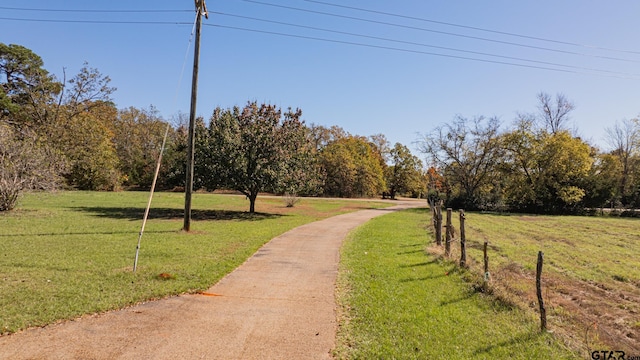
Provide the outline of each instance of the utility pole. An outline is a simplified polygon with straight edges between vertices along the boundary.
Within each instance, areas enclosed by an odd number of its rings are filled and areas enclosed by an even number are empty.
[[[194,58],[190,112],[188,140],[187,159],[187,166],[185,188],[185,206],[183,231],[190,231],[191,219],[191,200],[193,188],[194,166],[195,129],[197,90],[198,75],[200,48],[200,38],[203,13],[208,20],[208,14],[206,7],[205,0],[195,0],[196,12],[197,12],[196,23],[196,30],[194,52]]]

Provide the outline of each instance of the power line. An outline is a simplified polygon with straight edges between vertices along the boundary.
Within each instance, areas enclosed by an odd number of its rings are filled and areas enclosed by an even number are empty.
[[[613,57],[594,55],[564,50],[555,49],[506,41],[492,39],[475,36],[461,34],[418,27],[382,21],[373,20],[350,16],[320,11],[313,10],[281,5],[255,0],[241,0],[246,2],[297,11],[310,13],[365,22],[401,28],[441,34],[445,35],[478,40],[520,47],[566,54],[620,61],[624,61],[628,62],[632,60]]]
[[[500,61],[483,59],[468,57],[444,54],[416,50],[399,48],[379,45],[367,44],[355,42],[329,39],[316,37],[276,32],[272,31],[252,29],[240,27],[214,24],[203,24],[207,26],[236,30],[273,35],[326,42],[350,45],[356,46],[403,52],[410,53],[427,55],[465,60],[511,66],[544,70],[567,73],[590,75],[628,79],[636,79],[638,78],[630,74],[625,74],[628,76],[620,76],[589,73],[566,69],[561,69],[541,66],[522,64]]]
[[[580,70],[610,74],[612,75],[598,74],[595,75],[605,76],[628,79],[636,79],[638,75],[605,70],[581,67],[527,59],[492,54],[430,45],[365,35],[312,27],[249,17],[243,17],[254,20],[277,23],[284,25],[302,27],[316,30],[340,33],[347,35],[363,37],[406,44],[436,48],[444,50],[455,51],[514,60],[567,68],[567,70],[547,67],[484,59],[444,54],[385,46],[314,37],[260,30],[229,26],[209,24],[202,25],[209,26],[289,37],[365,47],[420,54],[465,60],[522,67],[552,71],[580,74],[592,74],[573,70]],[[191,25],[191,23],[185,22],[153,21],[119,21],[97,20],[58,20],[44,19],[12,18],[0,17],[0,20],[59,23],[116,24],[155,25]],[[215,14],[242,17],[242,16],[217,13]]]
[[[377,14],[394,17],[432,23],[454,27],[462,28],[479,31],[528,39],[573,46],[587,48],[597,49],[623,53],[640,54],[640,51],[625,50],[581,44],[577,43],[525,35],[515,33],[488,29],[452,23],[417,17],[398,14],[355,7],[315,0],[301,0],[307,2],[348,9]]]
[[[55,9],[33,8],[26,8],[4,7],[0,7],[0,9],[6,10],[21,11],[53,12],[64,12],[87,13],[164,13],[187,12],[193,12],[193,10],[171,10],[167,9],[163,10],[156,9],[148,10],[112,10],[90,9]]]
[[[400,40],[368,35],[329,29],[291,23],[239,15],[220,12],[211,12],[214,14],[231,17],[287,26],[307,29],[345,35],[370,39],[386,41],[395,43],[411,45],[465,53],[499,58],[540,64],[582,70],[599,72],[629,76],[640,76],[637,74],[631,74],[607,70],[583,67],[529,59],[494,54],[446,47],[414,42]]]
[[[123,21],[101,20],[64,20],[42,19],[16,18],[0,17],[0,20],[17,21],[38,22],[61,23],[78,23],[101,24],[131,24],[154,25],[191,25],[191,23],[185,22],[159,21]]]

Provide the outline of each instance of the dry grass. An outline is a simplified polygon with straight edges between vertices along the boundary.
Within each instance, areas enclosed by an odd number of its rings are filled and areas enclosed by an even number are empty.
[[[491,278],[489,289],[498,299],[536,313],[538,308],[535,290],[535,270],[537,253],[542,250],[546,258],[543,273],[543,294],[547,310],[548,324],[551,331],[562,336],[569,346],[587,355],[592,351],[606,349],[623,350],[630,354],[640,354],[640,262],[636,259],[640,251],[640,221],[635,219],[553,216],[528,216],[467,213],[466,228],[468,262],[474,282],[482,283],[483,263],[482,247],[485,240],[489,242],[489,259]],[[452,243],[452,258],[459,259],[459,238]],[[433,245],[431,251],[441,254],[443,250]],[[454,225],[459,226],[456,219]]]

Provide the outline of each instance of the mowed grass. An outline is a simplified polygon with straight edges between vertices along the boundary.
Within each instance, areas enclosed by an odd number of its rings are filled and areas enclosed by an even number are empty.
[[[488,254],[493,287],[511,301],[524,308],[537,308],[537,302],[534,288],[536,263],[538,250],[544,252],[543,289],[547,310],[548,323],[551,330],[561,334],[572,347],[588,353],[597,348],[608,348],[627,351],[632,354],[640,354],[640,260],[640,219],[606,217],[506,215],[469,213],[466,217],[466,234],[469,256],[474,260],[476,272],[482,263],[482,244],[488,240]],[[457,241],[453,253],[459,257]]]
[[[566,350],[551,334],[539,332],[539,324],[531,315],[518,308],[501,305],[492,298],[474,291],[454,265],[437,260],[435,256],[426,254],[425,248],[432,238],[427,231],[429,212],[425,209],[415,209],[387,215],[374,219],[354,232],[343,246],[339,280],[338,300],[340,307],[338,341],[335,356],[341,359],[456,359],[468,358],[491,359],[574,359],[577,355]]]
[[[191,233],[182,232],[184,195],[179,193],[156,193],[142,242],[137,272],[132,272],[136,246],[148,195],[143,192],[62,192],[51,194],[32,194],[25,197],[15,211],[0,214],[0,333],[5,334],[33,326],[40,326],[61,320],[123,307],[140,302],[176,294],[205,290],[239,265],[270,239],[299,225],[345,212],[390,205],[378,202],[319,199],[303,199],[295,208],[287,208],[280,198],[258,197],[257,214],[247,214],[249,202],[242,196],[205,194],[194,194]]]
[[[485,240],[489,241],[491,261],[494,265],[500,266],[510,262],[518,263],[528,270],[535,270],[538,250],[545,253],[545,271],[561,274],[573,279],[611,285],[626,283],[640,285],[640,262],[638,258],[640,251],[640,219],[605,217],[561,216],[504,215],[467,213],[466,219],[467,239],[472,257],[482,260],[482,244]],[[458,227],[457,216],[454,225]]]

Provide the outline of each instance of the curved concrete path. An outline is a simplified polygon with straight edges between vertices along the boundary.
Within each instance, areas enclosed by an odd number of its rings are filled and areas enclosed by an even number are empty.
[[[201,295],[186,295],[173,297],[95,316],[29,330],[0,338],[0,359],[330,359],[336,336],[336,307],[334,293],[341,244],[349,231],[375,217],[396,210],[427,205],[420,201],[404,201],[391,208],[375,210],[365,210],[337,216],[298,227],[271,240],[243,264]]]

